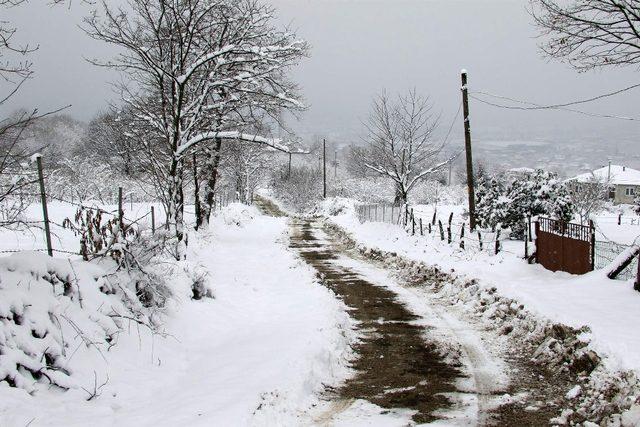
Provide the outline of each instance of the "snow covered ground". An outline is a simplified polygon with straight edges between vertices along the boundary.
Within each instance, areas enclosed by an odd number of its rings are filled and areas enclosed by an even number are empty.
[[[538,265],[528,265],[518,254],[507,251],[494,255],[460,250],[457,246],[425,237],[408,235],[401,227],[385,223],[366,222],[361,224],[356,218],[349,201],[329,200],[321,210],[326,213],[341,213],[330,217],[332,222],[349,232],[358,243],[366,247],[394,253],[409,259],[440,267],[446,271],[451,270],[468,277],[479,279],[480,286],[497,288],[499,294],[516,300],[525,305],[528,310],[544,318],[578,328],[588,326],[591,331],[588,337],[591,341],[591,346],[601,355],[607,356],[604,363],[612,370],[633,370],[640,374],[640,332],[637,327],[640,293],[633,290],[632,283],[608,279],[601,270],[580,276],[559,272],[551,272]]]
[[[222,211],[212,222],[211,231],[191,236],[188,262],[210,272],[208,280],[215,299],[190,300],[190,288],[184,274],[175,273],[176,280],[170,282],[176,296],[164,318],[166,338],[151,335],[148,330],[131,325],[128,334],[122,334],[117,345],[101,356],[89,348],[81,348],[74,357],[76,381],[89,390],[94,388],[94,372],[100,387],[100,398],[86,401],[87,395],[80,387],[63,393],[55,390],[39,390],[32,396],[22,389],[11,388],[0,381],[0,426],[49,425],[82,426],[144,425],[155,426],[198,425],[298,425],[303,412],[318,401],[317,393],[325,386],[337,383],[347,375],[346,362],[350,355],[351,325],[344,306],[325,288],[317,283],[312,270],[287,249],[286,219],[265,217],[254,208],[234,204]],[[53,216],[61,216],[64,212],[54,207]]]

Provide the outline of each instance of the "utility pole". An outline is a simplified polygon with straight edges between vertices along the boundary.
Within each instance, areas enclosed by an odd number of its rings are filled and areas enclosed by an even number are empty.
[[[468,90],[467,85],[467,72],[463,69],[461,73],[463,105],[464,125],[466,160],[466,168],[468,192],[468,202],[470,226],[470,230],[474,230],[476,225],[475,204],[474,178],[473,171],[473,165],[471,141],[471,136],[469,116]]]
[[[287,180],[288,178],[289,180],[291,173],[291,169],[292,157],[292,153],[289,153],[288,166]]]
[[[326,198],[327,193],[326,178],[326,139],[323,138],[323,198]]]

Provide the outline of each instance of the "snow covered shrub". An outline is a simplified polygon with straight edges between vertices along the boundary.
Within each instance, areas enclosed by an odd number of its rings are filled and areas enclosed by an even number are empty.
[[[43,254],[23,252],[6,258],[0,258],[0,364],[0,383],[5,382],[10,386],[24,389],[32,394],[40,388],[58,387],[62,389],[78,388],[83,378],[74,378],[76,362],[83,358],[76,353],[91,353],[95,359],[102,358],[117,341],[118,336],[130,321],[154,328],[153,322],[135,296],[122,282],[101,266],[85,262],[51,258]]]
[[[498,213],[503,211],[503,207],[505,203],[503,196],[505,189],[504,183],[496,177],[481,175],[478,180],[475,194],[476,198],[476,218],[480,227],[495,229],[501,220]]]
[[[67,217],[63,222],[63,227],[73,230],[75,234],[80,236],[80,252],[84,260],[107,258],[113,261],[116,267],[114,274],[119,274],[131,277],[135,292],[140,302],[146,307],[163,307],[171,294],[162,273],[155,268],[157,263],[156,258],[164,252],[170,245],[166,242],[171,239],[162,230],[153,235],[141,232],[139,228],[125,222],[121,224],[118,217],[114,216],[106,220],[103,216],[111,214],[98,209],[91,209],[82,207],[78,209],[73,222]]]
[[[573,215],[574,208],[565,185],[552,173],[541,170],[537,170],[531,173],[516,177],[509,183],[505,184],[497,177],[484,178],[479,184],[476,198],[479,222],[482,226],[494,228],[499,225],[504,229],[510,229],[512,238],[523,239],[525,232],[528,218],[541,215],[545,215],[566,221],[570,221]]]
[[[290,175],[284,166],[272,176],[271,186],[277,199],[294,210],[300,212],[304,212],[309,211],[322,196],[322,172],[309,166],[304,165],[302,166],[292,166]]]
[[[213,294],[211,290],[207,285],[209,276],[209,272],[204,268],[199,265],[194,268],[185,270],[191,280],[192,299],[196,300],[200,300],[206,298],[213,298]]]

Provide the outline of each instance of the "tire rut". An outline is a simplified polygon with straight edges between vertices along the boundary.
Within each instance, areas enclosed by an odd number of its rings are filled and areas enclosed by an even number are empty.
[[[339,251],[329,241],[316,238],[314,231],[323,228],[311,219],[292,219],[290,245],[309,264],[316,269],[325,286],[332,290],[350,309],[349,314],[357,322],[362,338],[354,347],[357,357],[351,364],[355,374],[342,385],[329,393],[333,399],[351,401],[361,399],[386,409],[409,409],[414,411],[413,422],[423,423],[440,419],[432,412],[450,409],[453,404],[445,395],[457,392],[455,382],[465,376],[458,367],[445,362],[436,345],[425,340],[426,328],[415,323],[420,318],[414,314],[401,302],[393,291],[364,279],[360,274],[337,263]]]

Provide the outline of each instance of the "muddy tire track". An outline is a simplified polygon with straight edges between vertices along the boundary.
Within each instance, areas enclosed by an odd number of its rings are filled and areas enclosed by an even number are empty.
[[[292,219],[290,244],[306,262],[316,269],[324,284],[343,300],[350,309],[349,314],[357,323],[363,338],[353,347],[358,357],[352,364],[355,374],[337,389],[330,391],[333,399],[350,401],[361,399],[387,409],[409,409],[416,412],[412,419],[419,424],[439,419],[432,412],[450,408],[452,403],[444,395],[457,392],[454,382],[465,376],[458,367],[445,362],[436,345],[425,341],[426,329],[414,322],[420,318],[412,313],[391,290],[368,281],[359,274],[337,263],[339,253],[330,241],[317,239],[314,232],[323,226],[310,219]]]

